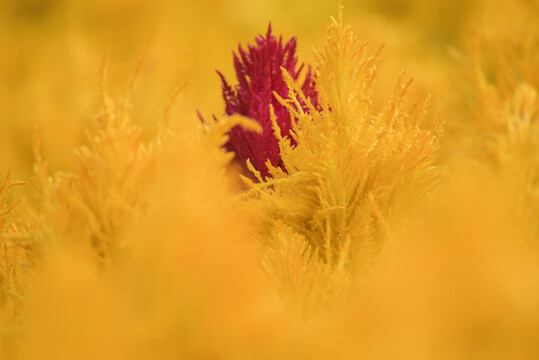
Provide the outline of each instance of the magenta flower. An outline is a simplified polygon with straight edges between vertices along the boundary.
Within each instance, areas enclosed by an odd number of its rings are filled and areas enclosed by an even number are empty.
[[[237,158],[244,166],[248,158],[252,164],[263,176],[270,176],[265,164],[268,158],[272,165],[285,170],[280,156],[278,142],[271,125],[270,114],[270,105],[273,105],[277,122],[283,136],[289,135],[291,124],[290,114],[276,99],[274,92],[283,98],[287,97],[288,89],[282,77],[281,66],[297,81],[304,66],[297,66],[298,60],[296,54],[296,37],[291,38],[284,46],[281,35],[278,40],[272,33],[270,24],[265,38],[260,35],[255,39],[256,45],[247,45],[246,51],[239,45],[237,54],[233,52],[234,66],[238,83],[233,87],[228,83],[223,75],[218,71],[221,78],[223,95],[226,105],[225,111],[227,115],[239,114],[257,120],[262,126],[263,130],[261,134],[249,131],[237,126],[229,131],[229,140],[224,147],[229,151],[235,152]],[[303,92],[316,107],[317,93],[309,66],[302,87]],[[294,138],[290,141],[295,144]]]

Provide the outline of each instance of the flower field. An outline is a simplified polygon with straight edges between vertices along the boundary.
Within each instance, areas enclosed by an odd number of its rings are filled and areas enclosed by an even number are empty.
[[[198,1],[100,0],[9,0],[0,2],[0,154],[0,359],[539,359],[539,3],[534,0],[465,1],[379,0],[202,0]]]

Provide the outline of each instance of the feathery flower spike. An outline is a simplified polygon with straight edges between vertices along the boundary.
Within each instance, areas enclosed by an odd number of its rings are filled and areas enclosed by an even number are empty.
[[[283,137],[288,135],[291,127],[291,120],[289,112],[282,104],[278,102],[274,94],[285,98],[290,90],[283,79],[281,67],[285,69],[296,82],[297,82],[304,65],[297,66],[298,60],[296,54],[296,38],[294,37],[284,44],[281,36],[277,39],[272,33],[271,23],[265,36],[259,36],[255,39],[256,45],[247,45],[247,49],[242,48],[241,43],[238,48],[238,53],[233,52],[233,59],[238,85],[232,86],[228,83],[223,74],[217,71],[222,81],[222,91],[226,106],[225,111],[227,115],[239,114],[258,121],[262,128],[262,132],[258,133],[247,130],[239,126],[233,127],[229,133],[229,141],[224,145],[227,150],[235,153],[240,162],[245,166],[248,159],[263,178],[270,176],[265,162],[270,161],[272,165],[286,171],[280,156],[279,145],[270,118],[270,106],[273,106],[277,122]],[[301,87],[304,94],[316,107],[317,101],[317,94],[311,72],[309,66]],[[295,139],[290,139],[291,143],[295,146]]]

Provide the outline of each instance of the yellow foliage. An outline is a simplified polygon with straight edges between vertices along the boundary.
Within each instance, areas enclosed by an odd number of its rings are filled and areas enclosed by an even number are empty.
[[[27,284],[28,273],[35,262],[36,249],[31,230],[31,226],[22,219],[16,212],[19,202],[13,202],[7,201],[11,187],[24,184],[24,182],[11,182],[8,174],[0,185],[0,323],[2,327],[0,334],[0,351],[11,352],[15,349],[14,339],[25,319],[26,302],[25,297],[25,291]]]
[[[441,128],[435,124],[429,131],[420,128],[429,101],[419,108],[410,107],[405,96],[410,82],[399,79],[393,92],[380,110],[373,109],[372,98],[378,52],[372,56],[366,55],[366,43],[361,43],[352,32],[351,27],[340,18],[330,26],[326,51],[317,53],[318,65],[316,81],[321,101],[320,110],[314,107],[284,69],[283,75],[290,89],[289,99],[278,99],[289,111],[293,120],[291,135],[298,145],[292,145],[289,138],[282,137],[273,112],[271,116],[286,172],[267,164],[273,178],[262,179],[259,173],[251,168],[260,183],[254,183],[246,179],[250,186],[248,197],[255,200],[254,205],[265,220],[261,238],[270,251],[282,255],[284,259],[276,259],[274,266],[282,273],[307,273],[314,278],[306,281],[320,287],[318,271],[308,271],[306,268],[349,269],[354,276],[372,261],[372,257],[379,249],[386,232],[390,232],[388,221],[394,210],[395,199],[410,183],[417,196],[411,199],[416,202],[421,194],[428,193],[434,184],[435,170],[434,165]],[[305,258],[291,262],[287,260],[292,253]],[[283,235],[294,240],[279,240]],[[314,288],[307,285],[307,294]],[[295,251],[288,248],[299,246]],[[284,265],[292,268],[281,269]]]
[[[23,315],[23,297],[22,293],[24,274],[24,267],[30,263],[29,255],[32,255],[33,249],[32,239],[29,237],[28,226],[15,216],[15,209],[19,203],[8,204],[8,197],[10,189],[14,186],[25,184],[22,182],[11,182],[8,174],[0,186],[0,256],[0,284],[1,288],[0,297],[0,309],[10,308],[17,315]]]
[[[473,86],[468,98],[464,101],[472,116],[455,123],[462,128],[459,131],[459,143],[464,144],[465,156],[476,161],[479,166],[487,166],[516,191],[521,194],[519,202],[530,219],[539,219],[539,161],[536,155],[539,151],[539,72],[536,67],[539,62],[539,32],[534,25],[539,20],[539,9],[531,7],[522,25],[526,28],[509,35],[496,32],[478,34],[474,40],[472,51],[473,79]]]
[[[49,176],[47,172],[47,164],[43,161],[39,152],[39,141],[37,136],[34,144],[36,160],[35,169],[36,183],[43,205],[39,215],[43,217],[45,242],[66,241],[93,248],[100,257],[107,259],[118,255],[126,245],[123,236],[123,230],[131,226],[136,226],[140,212],[146,201],[146,192],[156,170],[157,148],[155,143],[145,144],[141,137],[141,129],[130,122],[129,114],[130,108],[129,97],[118,106],[106,92],[106,62],[104,62],[102,88],[103,111],[97,118],[97,128],[92,132],[87,133],[88,145],[78,148],[75,152],[78,166],[75,173],[61,172]],[[129,89],[130,93],[135,85],[138,68]]]
[[[232,358],[248,358],[262,349],[260,345],[272,325],[270,305],[274,298],[258,268],[258,256],[248,234],[248,220],[229,190],[223,166],[230,157],[221,147],[225,143],[228,130],[240,121],[252,126],[253,121],[229,118],[228,125],[211,128],[204,137],[197,136],[199,129],[181,121],[180,126],[162,146],[154,182],[147,194],[152,199],[137,226],[124,229],[129,242],[120,260],[105,267],[96,262],[92,249],[69,246],[50,247],[45,254],[42,268],[29,292],[32,306],[29,311],[34,321],[28,326],[26,347],[20,352],[23,359],[141,359],[206,358],[218,354]],[[51,345],[66,342],[61,346]]]

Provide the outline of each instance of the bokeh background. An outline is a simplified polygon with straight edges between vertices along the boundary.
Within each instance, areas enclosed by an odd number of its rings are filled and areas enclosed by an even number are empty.
[[[197,108],[205,115],[222,113],[223,105],[220,95],[220,83],[214,70],[219,69],[229,77],[233,77],[231,52],[240,43],[252,42],[255,35],[264,33],[271,20],[275,30],[286,38],[298,36],[300,60],[314,63],[312,48],[319,48],[323,45],[329,17],[336,14],[336,0],[299,1],[269,0],[132,1],[32,0],[5,0],[0,3],[0,40],[4,54],[0,59],[0,162],[3,171],[10,169],[15,178],[27,179],[32,170],[32,135],[36,124],[40,128],[44,153],[50,158],[53,169],[71,169],[74,163],[72,151],[83,139],[83,129],[90,125],[98,109],[99,90],[97,86],[102,58],[107,54],[109,61],[109,86],[113,95],[123,95],[132,73],[139,62],[143,61],[140,82],[134,94],[134,121],[149,130],[158,110],[166,104],[175,87],[184,82],[189,83],[171,115],[176,121],[194,121]],[[377,86],[385,97],[403,68],[415,80],[412,95],[419,99],[432,93],[433,111],[440,110],[443,121],[450,122],[462,116],[458,89],[463,81],[459,75],[467,65],[457,54],[467,52],[475,34],[482,32],[515,36],[527,30],[525,18],[537,8],[532,0],[469,1],[375,0],[350,0],[344,2],[346,19],[352,21],[359,37],[369,42],[372,51],[385,44]]]

